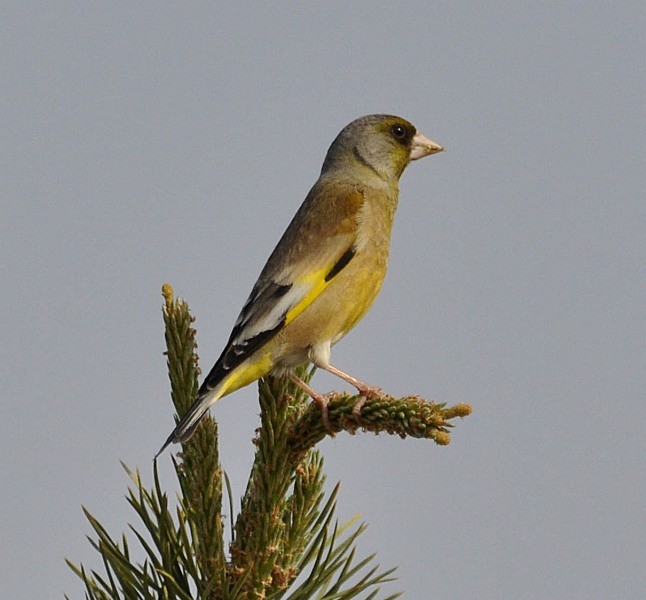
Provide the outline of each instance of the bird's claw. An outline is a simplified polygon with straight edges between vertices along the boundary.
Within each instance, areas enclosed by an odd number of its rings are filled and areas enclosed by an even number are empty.
[[[337,398],[339,394],[335,392],[330,392],[323,395],[319,395],[312,397],[321,410],[321,414],[322,422],[325,428],[329,433],[331,437],[335,437],[336,433],[329,420],[329,405],[330,401]]]
[[[368,397],[361,395],[358,399],[353,406],[352,410],[352,414],[354,418],[357,423],[361,424],[361,411]]]
[[[379,398],[384,394],[383,390],[376,386],[372,386],[368,384],[364,384],[357,388],[360,394],[358,399],[352,409],[352,414],[356,422],[360,424],[361,422],[361,411],[367,399]]]

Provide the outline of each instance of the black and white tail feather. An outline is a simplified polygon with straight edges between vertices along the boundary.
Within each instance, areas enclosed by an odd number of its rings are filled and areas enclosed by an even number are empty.
[[[237,320],[224,351],[202,384],[195,400],[191,407],[181,418],[155,457],[156,458],[172,443],[184,443],[190,438],[208,410],[222,395],[228,376],[250,358],[255,351],[272,338],[285,324],[287,313],[294,304],[300,300],[301,292],[289,294],[290,290],[295,291],[294,286],[277,284],[261,277],[254,287]]]

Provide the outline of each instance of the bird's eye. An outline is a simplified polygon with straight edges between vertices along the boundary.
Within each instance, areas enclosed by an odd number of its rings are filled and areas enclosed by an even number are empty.
[[[399,140],[404,140],[406,137],[407,133],[405,127],[401,125],[397,124],[393,126],[391,130],[394,136]]]

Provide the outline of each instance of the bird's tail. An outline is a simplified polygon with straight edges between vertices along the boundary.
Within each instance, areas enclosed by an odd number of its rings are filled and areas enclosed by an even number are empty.
[[[219,386],[208,390],[198,395],[192,406],[183,416],[177,424],[161,448],[155,456],[155,460],[171,443],[181,443],[185,442],[192,436],[202,419],[209,409],[223,394],[223,386]]]

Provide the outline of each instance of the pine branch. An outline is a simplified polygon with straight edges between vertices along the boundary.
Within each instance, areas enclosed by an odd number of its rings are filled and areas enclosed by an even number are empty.
[[[316,452],[296,456],[289,451],[288,444],[295,423],[307,408],[306,400],[292,383],[284,379],[266,378],[259,383],[261,410],[261,426],[255,441],[257,449],[249,482],[235,527],[235,536],[231,547],[232,563],[237,573],[251,573],[249,584],[257,594],[285,589],[298,573],[296,563],[302,549],[309,541],[306,530],[317,514],[317,508],[323,496],[322,460]],[[308,379],[303,367],[298,374]]]
[[[222,472],[219,463],[217,422],[208,414],[188,443],[183,444],[180,462],[173,460],[182,493],[182,504],[193,529],[193,536],[197,546],[196,558],[203,581],[210,587],[223,580],[226,574],[226,563],[224,551],[222,515]],[[166,283],[161,290],[165,300],[163,314],[166,329],[167,357],[172,399],[178,415],[182,415],[190,408],[197,393],[199,372],[195,338],[196,333],[192,326],[194,319],[190,314],[188,306],[183,300],[174,298],[172,287]]]
[[[425,400],[417,396],[398,398],[386,395],[375,398],[367,398],[363,404],[359,415],[355,416],[353,410],[360,397],[357,395],[339,394],[331,400],[328,408],[330,425],[337,432],[346,431],[353,435],[360,430],[379,433],[433,440],[437,445],[448,445],[450,441],[449,429],[453,427],[451,420],[468,416],[472,409],[468,404],[460,404],[450,407]],[[304,452],[313,447],[329,433],[322,422],[319,407],[311,402],[293,427],[293,433],[289,441],[289,447],[292,452],[299,453]]]
[[[355,543],[366,525],[339,524],[334,520],[338,485],[327,495],[324,489],[323,459],[314,448],[329,433],[323,425],[319,408],[290,380],[270,378],[259,381],[261,424],[254,440],[257,454],[233,529],[233,538],[227,558],[222,517],[222,470],[219,463],[217,422],[208,414],[173,462],[181,491],[176,508],[171,506],[158,478],[156,461],[153,467],[153,487],[147,490],[138,471],[133,472],[123,465],[133,483],[126,498],[143,524],[142,530],[129,526],[144,553],[144,563],[134,563],[125,534],[115,541],[95,517],[84,509],[96,537],[89,542],[102,557],[104,574],[67,562],[85,584],[86,598],[92,599],[245,600],[277,599],[304,600],[312,598],[347,600],[365,595],[364,600],[376,598],[382,584],[392,580],[393,569],[382,571],[373,564],[374,555],[357,561]],[[449,444],[451,420],[470,414],[470,406],[461,404],[450,408],[414,397],[396,399],[386,396],[366,400],[358,416],[353,413],[358,397],[338,393],[328,406],[331,428],[353,434],[360,430],[430,439],[441,445]],[[172,399],[178,415],[185,414],[196,396],[199,375],[193,321],[186,303],[174,298],[172,288],[165,284],[163,315],[166,328],[167,360]],[[313,372],[304,366],[298,370],[298,376],[308,382]]]

